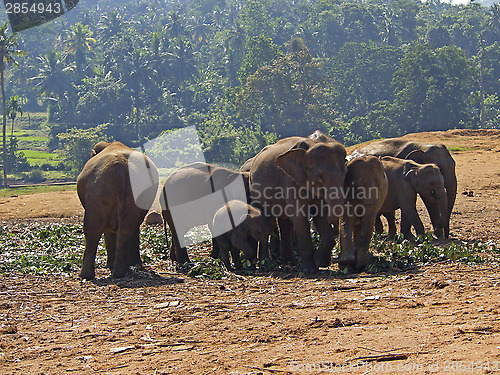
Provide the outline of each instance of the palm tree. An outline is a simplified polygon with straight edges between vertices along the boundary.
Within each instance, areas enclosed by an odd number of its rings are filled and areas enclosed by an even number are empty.
[[[168,22],[166,26],[165,27],[166,31],[168,31],[171,38],[177,38],[184,34],[185,32],[185,28],[183,24],[183,20],[179,14],[179,13],[175,11],[171,11],[168,15]]]
[[[3,163],[4,187],[8,187],[7,180],[7,147],[6,142],[7,120],[7,112],[5,96],[4,75],[6,68],[6,64],[11,65],[16,64],[15,57],[25,55],[24,51],[18,49],[18,41],[16,35],[8,35],[8,22],[5,22],[0,28],[0,82],[2,98],[3,122]]]
[[[231,81],[233,85],[237,85],[239,83],[238,78],[238,71],[240,68],[243,59],[243,55],[246,42],[246,35],[244,27],[241,23],[237,20],[233,26],[229,28],[227,36],[225,41],[226,45],[226,49],[228,56],[228,73]]]
[[[121,14],[114,10],[102,16],[98,23],[99,39],[105,43],[110,40],[121,31],[124,23]]]
[[[500,39],[500,4],[496,3],[491,6],[488,12],[487,17],[486,30],[488,30],[488,35],[493,42]]]
[[[11,120],[12,122],[11,137],[12,140],[13,136],[14,128],[14,124],[15,118],[16,118],[18,113],[19,113],[21,117],[23,115],[22,104],[25,104],[25,98],[22,98],[17,95],[13,95],[15,96],[11,96],[7,104],[7,110],[8,116]]]
[[[39,74],[36,76],[29,79],[32,81],[37,81],[35,87],[39,89],[42,94],[46,96],[47,99],[53,102],[58,102],[60,106],[74,87],[72,83],[70,74],[74,72],[74,66],[66,64],[61,57],[60,53],[54,51],[50,51],[45,56],[41,56],[37,58],[39,62]],[[49,110],[49,121],[51,121],[51,114]]]
[[[149,55],[148,55],[147,51],[138,48],[133,51],[124,57],[126,64],[124,67],[123,81],[126,83],[127,87],[131,89],[132,93],[133,106],[140,110],[142,106],[141,97],[141,93],[152,84],[151,82],[154,75],[154,71],[150,67]]]
[[[200,47],[207,42],[209,33],[210,34],[213,23],[205,18],[199,17],[191,17],[190,22],[190,26],[193,37],[193,42],[194,40],[195,45]]]
[[[170,55],[172,67],[172,72],[176,88],[180,90],[184,89],[185,83],[192,80],[198,72],[196,66],[195,58],[196,54],[193,50],[192,45],[182,37],[177,39],[172,47]]]
[[[76,80],[79,82],[84,74],[84,70],[87,70],[87,58],[86,56],[91,49],[96,40],[92,38],[93,32],[89,29],[88,25],[84,25],[79,22],[76,25],[72,26],[67,38],[64,43],[67,49],[67,53],[74,56],[76,71]]]
[[[169,73],[168,64],[169,56],[164,47],[165,43],[165,31],[163,30],[159,32],[153,32],[152,34],[150,46],[148,50],[148,62],[149,68],[153,71],[156,83],[160,88],[162,85]]]

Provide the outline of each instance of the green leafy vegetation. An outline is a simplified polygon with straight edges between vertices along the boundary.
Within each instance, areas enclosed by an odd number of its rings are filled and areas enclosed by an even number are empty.
[[[188,275],[189,277],[207,279],[213,279],[218,280],[223,278],[228,272],[220,259],[215,259],[208,257],[204,258],[195,258],[192,263],[186,265],[184,266],[189,268]]]
[[[416,266],[429,264],[446,261],[458,262],[468,264],[473,264],[482,263],[488,260],[487,253],[496,253],[497,249],[496,245],[492,243],[468,242],[458,241],[446,244],[438,244],[432,240],[432,236],[429,232],[426,238],[420,238],[417,244],[412,243],[400,236],[394,241],[387,241],[378,236],[375,237],[372,243],[372,252],[378,256],[377,262],[367,267],[367,272],[375,273],[387,270],[396,269],[405,269]]]
[[[84,247],[84,237],[81,225],[65,224],[35,224],[17,224],[0,228],[0,273],[7,274],[15,273],[43,275],[51,274],[71,274],[79,271]],[[457,242],[444,245],[431,241],[430,233],[427,238],[422,238],[418,244],[413,244],[399,237],[393,242],[376,236],[372,243],[372,251],[379,257],[377,262],[369,266],[366,271],[372,273],[405,269],[444,261],[466,263],[498,262],[499,249],[494,243],[467,242]],[[208,244],[204,243],[189,249],[193,261],[180,267],[185,270],[190,277],[209,279],[220,279],[230,275],[221,261],[208,256]],[[141,229],[141,255],[145,265],[168,261],[168,253],[163,226],[148,226]],[[274,258],[261,261],[243,261],[243,271],[247,274],[278,271],[288,273],[293,270],[288,266],[281,266]],[[96,260],[96,267],[104,269],[106,257],[104,243],[101,239]],[[343,275],[345,271],[339,270],[334,274]]]
[[[52,224],[48,225],[34,224],[19,224],[11,227],[0,228],[0,273],[15,273],[41,275],[68,274],[75,272],[80,269],[83,239],[83,232],[80,225],[68,225]]]

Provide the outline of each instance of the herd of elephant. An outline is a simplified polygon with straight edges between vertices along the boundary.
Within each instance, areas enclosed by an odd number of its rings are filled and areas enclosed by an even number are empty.
[[[282,263],[295,263],[294,240],[298,248],[301,272],[312,273],[330,265],[337,236],[340,240],[340,252],[336,260],[341,268],[362,269],[375,259],[369,249],[374,230],[383,232],[382,215],[387,219],[389,238],[396,235],[395,211],[401,209],[400,232],[409,240],[415,240],[412,226],[417,236],[424,235],[425,230],[416,207],[417,194],[422,198],[430,217],[435,237],[449,238],[451,216],[457,193],[455,162],[443,144],[423,144],[398,138],[376,141],[358,149],[348,156],[342,144],[318,130],[307,137],[288,137],[265,147],[236,171],[204,163],[194,163],[178,169],[166,179],[160,196],[166,236],[168,227],[171,233],[170,259],[180,265],[190,260],[182,240],[191,227],[208,224],[211,230],[231,217],[232,229],[214,236],[212,256],[220,258],[228,268],[232,269],[230,254],[235,268],[241,267],[240,250],[247,259],[266,259],[269,255],[269,235],[277,229],[279,233],[279,256]],[[114,277],[125,277],[131,265],[140,265],[139,240],[140,226],[156,197],[158,188],[158,171],[147,155],[139,155],[149,179],[140,176],[141,165],[131,166],[132,155],[139,153],[118,142],[99,142],[92,150],[91,157],[77,179],[77,192],[85,211],[83,228],[86,242],[80,277],[87,279],[95,278],[94,262],[99,241],[104,233],[108,266]],[[225,194],[223,204],[206,208],[195,206],[194,212],[187,212],[188,224],[173,219],[173,204],[182,205],[187,200],[196,201],[231,184],[239,178],[243,181],[244,197]],[[134,193],[133,173],[138,181],[148,180],[139,197]],[[311,226],[319,233],[319,246],[313,246]],[[178,191],[183,193],[173,199],[167,194]]]

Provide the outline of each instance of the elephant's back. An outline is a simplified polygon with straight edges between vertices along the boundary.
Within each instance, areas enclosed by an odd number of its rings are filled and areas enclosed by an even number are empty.
[[[228,186],[241,177],[242,181],[241,187],[244,188],[244,184],[243,175],[239,172],[216,166],[205,163],[195,163],[181,168],[172,173],[165,182],[164,186],[164,190],[167,197],[167,206],[174,206],[194,201],[210,195]]]
[[[391,138],[373,142],[359,149],[358,148],[358,152],[369,155],[378,156],[390,156],[402,158],[406,157],[405,153],[409,153],[417,148],[417,143],[397,138]]]

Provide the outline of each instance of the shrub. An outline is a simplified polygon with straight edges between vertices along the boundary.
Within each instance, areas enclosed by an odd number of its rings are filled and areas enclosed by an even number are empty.
[[[28,173],[28,177],[27,178],[29,182],[33,182],[36,183],[45,181],[46,179],[42,170],[40,169],[34,169]]]

